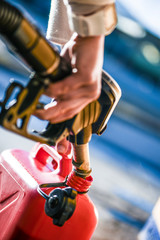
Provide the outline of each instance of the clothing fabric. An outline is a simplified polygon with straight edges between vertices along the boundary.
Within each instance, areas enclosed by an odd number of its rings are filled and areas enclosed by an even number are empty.
[[[66,8],[63,2],[63,0],[52,0],[51,3],[50,13],[46,37],[47,37],[47,39],[57,44],[65,44],[70,38],[72,34],[72,32],[69,27],[68,21],[67,12]]]
[[[58,44],[65,44],[70,38],[73,33],[73,31],[69,25],[69,15],[72,13],[78,16],[82,16],[86,15],[89,16],[93,13],[96,13],[103,8],[107,9],[106,8],[107,3],[109,5],[114,3],[114,0],[98,0],[100,1],[94,0],[66,0],[62,1],[64,0],[51,0],[51,6],[48,25],[47,33],[47,37],[49,40],[54,42]],[[104,16],[103,22],[108,15],[111,15],[111,10],[107,16],[107,11],[103,14],[100,15]],[[109,25],[113,25],[114,24],[109,23]],[[111,29],[115,27],[111,26]]]
[[[160,200],[159,198],[155,206],[154,207],[154,208],[150,217],[139,234],[137,240],[160,240]]]
[[[138,236],[138,240],[160,240],[160,237],[157,227],[155,220],[153,216],[151,216],[148,220]]]

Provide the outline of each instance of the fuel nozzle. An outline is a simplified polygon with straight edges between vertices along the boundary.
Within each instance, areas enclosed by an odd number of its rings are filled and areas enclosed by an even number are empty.
[[[65,137],[74,138],[73,142],[78,145],[87,143],[93,133],[101,135],[105,129],[108,121],[119,100],[121,95],[121,91],[118,85],[112,77],[104,71],[102,71],[102,88],[100,97],[86,106],[82,111],[69,120],[56,124],[49,123],[44,131],[40,132],[36,131],[28,131],[28,127],[31,115],[33,114],[37,106],[40,105],[39,100],[45,89],[49,83],[61,80],[73,72],[69,64],[59,54],[54,48],[40,32],[37,27],[30,23],[30,21],[14,6],[4,1],[0,1],[0,33],[7,41],[12,48],[13,52],[18,53],[22,58],[31,67],[35,74],[32,75],[29,82],[26,87],[12,83],[8,88],[6,92],[4,101],[1,103],[0,124],[7,129],[26,137],[39,142],[54,145]],[[8,107],[6,103],[12,98],[12,94],[17,87],[21,90],[19,92],[13,104]],[[22,122],[19,127],[19,121]]]
[[[80,123],[84,126],[81,131],[74,135],[73,134],[69,136],[70,143],[72,141],[74,152],[74,158],[73,162],[75,174],[80,177],[86,179],[91,173],[89,153],[89,142],[93,134],[101,135],[105,130],[107,126],[108,121],[114,110],[121,96],[121,90],[116,82],[110,75],[103,71],[102,74],[102,89],[101,94],[98,100],[94,102],[89,105],[81,112],[76,116],[75,123],[77,119],[77,127],[78,125],[78,119],[82,120]],[[75,126],[76,129],[76,123]]]

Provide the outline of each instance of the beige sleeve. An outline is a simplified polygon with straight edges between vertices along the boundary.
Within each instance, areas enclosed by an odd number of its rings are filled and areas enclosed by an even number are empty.
[[[105,8],[106,10],[101,14],[103,17],[100,16],[101,21],[99,22],[103,23],[104,20],[102,18],[106,19],[106,23],[109,24],[109,28],[112,30],[107,32],[109,33],[113,30],[115,26],[112,22],[112,18],[110,16],[114,15],[114,20],[115,22],[116,15],[115,8],[112,6],[115,1],[116,0],[63,0],[51,0],[51,6],[48,25],[47,33],[47,37],[49,40],[59,44],[65,44],[70,38],[75,28],[70,26],[73,24],[69,24],[72,18],[71,16],[72,12],[75,16],[79,16],[92,15],[92,13],[98,12],[102,9]],[[99,28],[98,24],[97,26],[97,30],[96,29],[96,20],[98,19],[91,19],[89,24],[94,25],[91,27],[97,31]],[[79,29],[79,22],[77,26],[77,29]],[[80,24],[82,29],[84,29],[83,28],[82,24]],[[100,24],[101,26],[104,24]]]

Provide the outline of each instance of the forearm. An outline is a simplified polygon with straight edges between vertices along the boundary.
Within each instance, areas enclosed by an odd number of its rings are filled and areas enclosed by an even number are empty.
[[[48,32],[47,37],[51,40],[57,43],[63,44],[67,42],[63,47],[60,55],[65,58],[71,64],[73,69],[77,69],[72,74],[61,81],[51,84],[46,90],[45,94],[52,98],[56,99],[57,103],[56,106],[48,105],[45,109],[36,111],[36,115],[40,118],[48,120],[52,123],[62,122],[73,117],[83,109],[90,103],[99,97],[101,90],[101,83],[102,71],[104,48],[104,38],[107,31],[98,32],[100,25],[95,20],[91,23],[93,28],[93,32],[87,32],[83,35],[78,30],[74,29],[71,31],[68,24],[68,16],[73,15],[66,12],[66,7],[62,0],[54,0],[52,3]],[[67,2],[67,9],[69,6],[70,11],[77,16],[80,17],[92,16],[100,10],[113,5],[109,4],[104,6],[102,5],[87,4],[87,9],[82,5],[78,5],[75,9],[77,2],[73,4],[71,2]],[[106,20],[105,15],[99,16],[99,21],[102,22],[103,27]],[[72,33],[77,31],[77,38],[75,33],[71,39],[68,33]],[[108,20],[113,19],[112,13]],[[107,2],[103,0],[102,4]],[[94,32],[94,26],[97,31]]]

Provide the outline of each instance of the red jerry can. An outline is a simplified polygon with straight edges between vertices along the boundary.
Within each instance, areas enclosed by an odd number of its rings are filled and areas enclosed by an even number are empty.
[[[97,212],[94,205],[87,194],[77,194],[76,199],[76,207],[72,216],[60,227],[53,224],[53,219],[47,216],[44,210],[45,200],[37,191],[38,184],[49,183],[56,183],[63,182],[66,176],[71,172],[71,184],[74,188],[74,181],[72,181],[72,161],[71,156],[67,155],[60,156],[55,150],[55,149],[44,144],[37,144],[30,153],[19,149],[7,150],[2,153],[0,157],[0,240],[69,240],[90,240],[97,223]],[[51,191],[50,189],[45,191]]]

